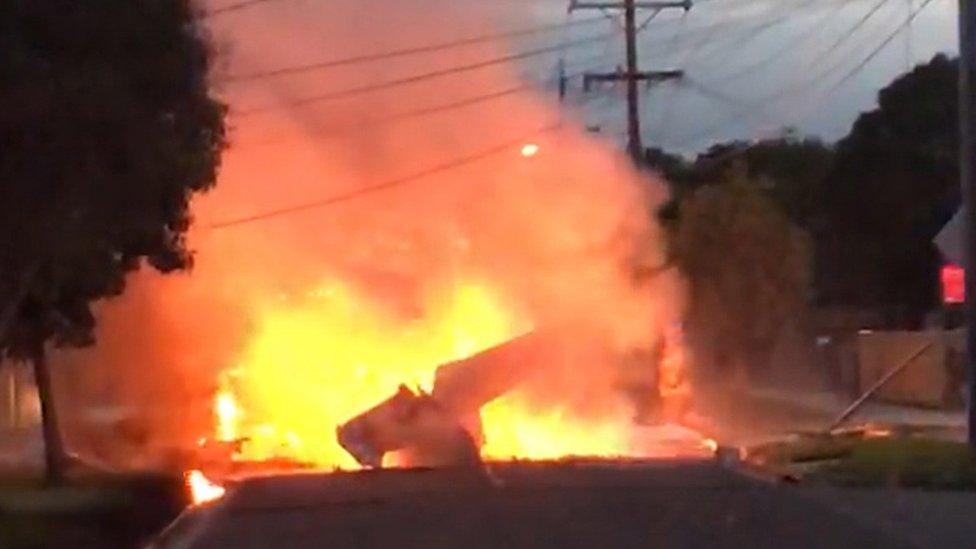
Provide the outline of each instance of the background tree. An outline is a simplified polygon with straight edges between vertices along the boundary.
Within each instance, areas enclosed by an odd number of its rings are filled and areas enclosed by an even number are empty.
[[[832,147],[816,139],[790,136],[753,143],[734,141],[714,145],[691,161],[653,149],[647,151],[647,163],[662,173],[671,184],[673,195],[679,197],[703,186],[721,182],[727,173],[736,166],[745,170],[745,175],[748,179],[761,182],[765,185],[764,192],[797,224],[807,228],[811,217],[816,211],[818,200],[816,195],[832,166],[834,153]]]
[[[957,111],[957,62],[941,55],[900,77],[878,93],[878,107],[859,116],[848,135],[832,147],[815,140],[792,137],[755,143],[735,142],[717,144],[691,161],[658,151],[648,151],[647,162],[665,174],[677,198],[719,181],[732,164],[741,163],[749,179],[763,182],[763,193],[776,203],[791,221],[814,236],[814,301],[820,305],[839,305],[885,313],[887,327],[918,328],[925,313],[938,303],[941,258],[931,241],[959,206]]]
[[[849,134],[837,144],[833,168],[815,192],[818,198],[813,229],[819,241],[817,283],[821,302],[890,309],[893,304],[916,320],[937,302],[940,259],[931,241],[959,205],[957,110],[957,62],[941,55],[895,80],[878,94],[878,108],[860,115]]]
[[[194,17],[189,0],[102,0],[98,2],[39,2],[31,0],[8,0],[0,4],[0,174],[0,338],[2,357],[33,360],[41,400],[48,470],[53,480],[61,476],[63,461],[44,352],[45,344],[80,346],[94,342],[92,301],[122,293],[126,275],[145,261],[162,272],[188,268],[192,262],[183,237],[190,224],[189,199],[214,185],[224,139],[224,106],[210,96],[207,84],[209,53],[206,32]]]
[[[687,318],[689,330],[710,352],[708,363],[727,373],[733,368],[747,365],[754,371],[763,369],[783,329],[802,312],[807,303],[810,253],[807,237],[766,193],[769,184],[748,177],[743,163],[715,181],[698,187],[670,206],[664,221],[669,234],[671,256],[690,282],[691,298]]]

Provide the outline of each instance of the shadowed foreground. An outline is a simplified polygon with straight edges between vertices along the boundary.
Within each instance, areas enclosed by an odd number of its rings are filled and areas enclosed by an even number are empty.
[[[271,547],[842,547],[908,547],[912,545],[835,511],[789,487],[772,485],[733,473],[710,462],[594,463],[492,465],[489,475],[460,471],[389,471],[272,477],[246,481],[215,506],[191,511],[160,539],[160,548]]]

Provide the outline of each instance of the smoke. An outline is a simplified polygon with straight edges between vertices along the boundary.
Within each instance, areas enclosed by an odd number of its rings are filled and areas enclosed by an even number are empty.
[[[261,354],[254,342],[276,322],[282,323],[274,366],[288,398],[314,400],[299,411],[321,421],[321,436],[332,436],[330,422],[374,397],[339,372],[304,380],[307,373],[360,364],[347,355],[326,366],[321,355],[298,352],[294,347],[362,349],[390,342],[392,355],[428,336],[432,326],[459,326],[481,344],[533,327],[566,323],[619,349],[652,345],[661,325],[681,315],[680,284],[669,274],[638,284],[633,277],[635,267],[656,268],[665,262],[659,231],[649,214],[667,193],[660,181],[634,171],[616,145],[587,135],[551,93],[517,93],[447,111],[393,121],[399,114],[523,85],[520,75],[555,62],[551,56],[525,65],[505,64],[333,100],[292,105],[317,95],[468,64],[559,41],[566,36],[555,32],[513,42],[491,41],[425,55],[403,57],[273,78],[233,81],[231,77],[293,65],[454,40],[514,28],[551,23],[513,2],[427,1],[348,0],[324,3],[285,0],[213,19],[213,32],[221,53],[213,82],[231,105],[232,140],[216,190],[194,201],[195,224],[189,239],[197,257],[193,272],[163,277],[147,269],[132,276],[126,295],[100,306],[97,347],[61,353],[58,392],[70,406],[119,406],[136,411],[148,434],[161,442],[185,441],[210,430],[210,399],[225,373]],[[583,367],[578,359],[548,378],[552,390],[535,390],[539,408],[562,402],[591,402],[594,390],[608,395],[614,378],[602,364]],[[216,228],[225,222],[320,200],[419,172],[493,148],[495,152],[464,165],[334,205]],[[396,384],[403,371],[369,372],[356,374]],[[531,159],[520,155],[522,141],[540,146]],[[296,393],[298,387],[313,385],[314,394]],[[584,36],[601,32],[599,27],[578,31]],[[457,299],[476,294],[471,305]],[[326,295],[331,305],[316,305]]]

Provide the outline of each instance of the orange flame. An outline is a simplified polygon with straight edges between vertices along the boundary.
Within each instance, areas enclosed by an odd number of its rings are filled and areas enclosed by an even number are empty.
[[[256,461],[284,457],[326,468],[358,468],[358,464],[339,446],[334,434],[337,426],[393,394],[402,382],[430,391],[437,365],[459,359],[511,339],[525,328],[501,307],[492,292],[478,284],[461,284],[446,296],[431,295],[426,306],[429,314],[419,318],[401,318],[358,294],[350,287],[334,281],[291,302],[274,304],[262,312],[258,328],[234,374],[234,384],[223,384],[215,404],[217,430],[224,435],[234,434],[243,441],[238,458]]]
[[[402,382],[430,391],[437,365],[466,357],[515,337],[528,329],[502,297],[485,286],[473,283],[460,284],[446,295],[429,295],[423,317],[403,319],[381,308],[342,283],[333,282],[292,302],[279,302],[263,311],[257,330],[233,375],[225,375],[214,405],[219,440],[243,440],[237,458],[247,460],[287,458],[325,468],[356,468],[360,466],[339,446],[334,434],[337,426],[392,395]],[[616,457],[633,455],[631,411],[622,407],[616,414],[584,418],[561,406],[538,407],[516,390],[482,407],[481,416],[485,442],[481,454],[487,459],[552,459],[570,456]]]
[[[218,441],[228,442],[236,440],[239,436],[238,431],[238,424],[241,419],[243,413],[238,404],[234,395],[226,385],[222,383],[224,385],[215,397],[214,408],[214,413],[216,421],[216,437]]]
[[[191,470],[185,474],[185,481],[190,493],[192,501],[194,505],[200,505],[218,500],[225,495],[225,488],[214,483],[204,476],[202,472],[198,470]]]
[[[630,431],[626,417],[585,420],[568,413],[565,409],[533,410],[516,392],[491,402],[482,408],[481,413],[486,442],[482,449],[483,458],[505,460],[514,458],[537,460],[546,460],[567,457],[620,457],[630,455],[632,450],[629,438]]]

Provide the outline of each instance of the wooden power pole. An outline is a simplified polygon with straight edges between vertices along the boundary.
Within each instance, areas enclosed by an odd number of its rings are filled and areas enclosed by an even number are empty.
[[[693,6],[691,0],[675,1],[648,1],[626,0],[619,2],[583,2],[576,0],[571,0],[569,10],[594,9],[603,11],[614,10],[623,10],[625,26],[626,48],[626,70],[609,73],[588,73],[584,75],[584,89],[589,89],[591,82],[608,81],[626,81],[627,89],[628,151],[635,162],[640,163],[644,154],[640,126],[640,109],[638,85],[639,81],[651,82],[673,78],[679,78],[684,74],[679,70],[657,71],[640,71],[638,62],[636,17],[638,9],[650,9],[656,12],[670,8],[681,8],[687,11]]]
[[[968,440],[971,447],[976,449],[976,0],[959,0],[959,30],[960,36],[959,89],[960,172],[963,199],[965,268],[965,312],[967,331],[967,381],[968,403]]]

